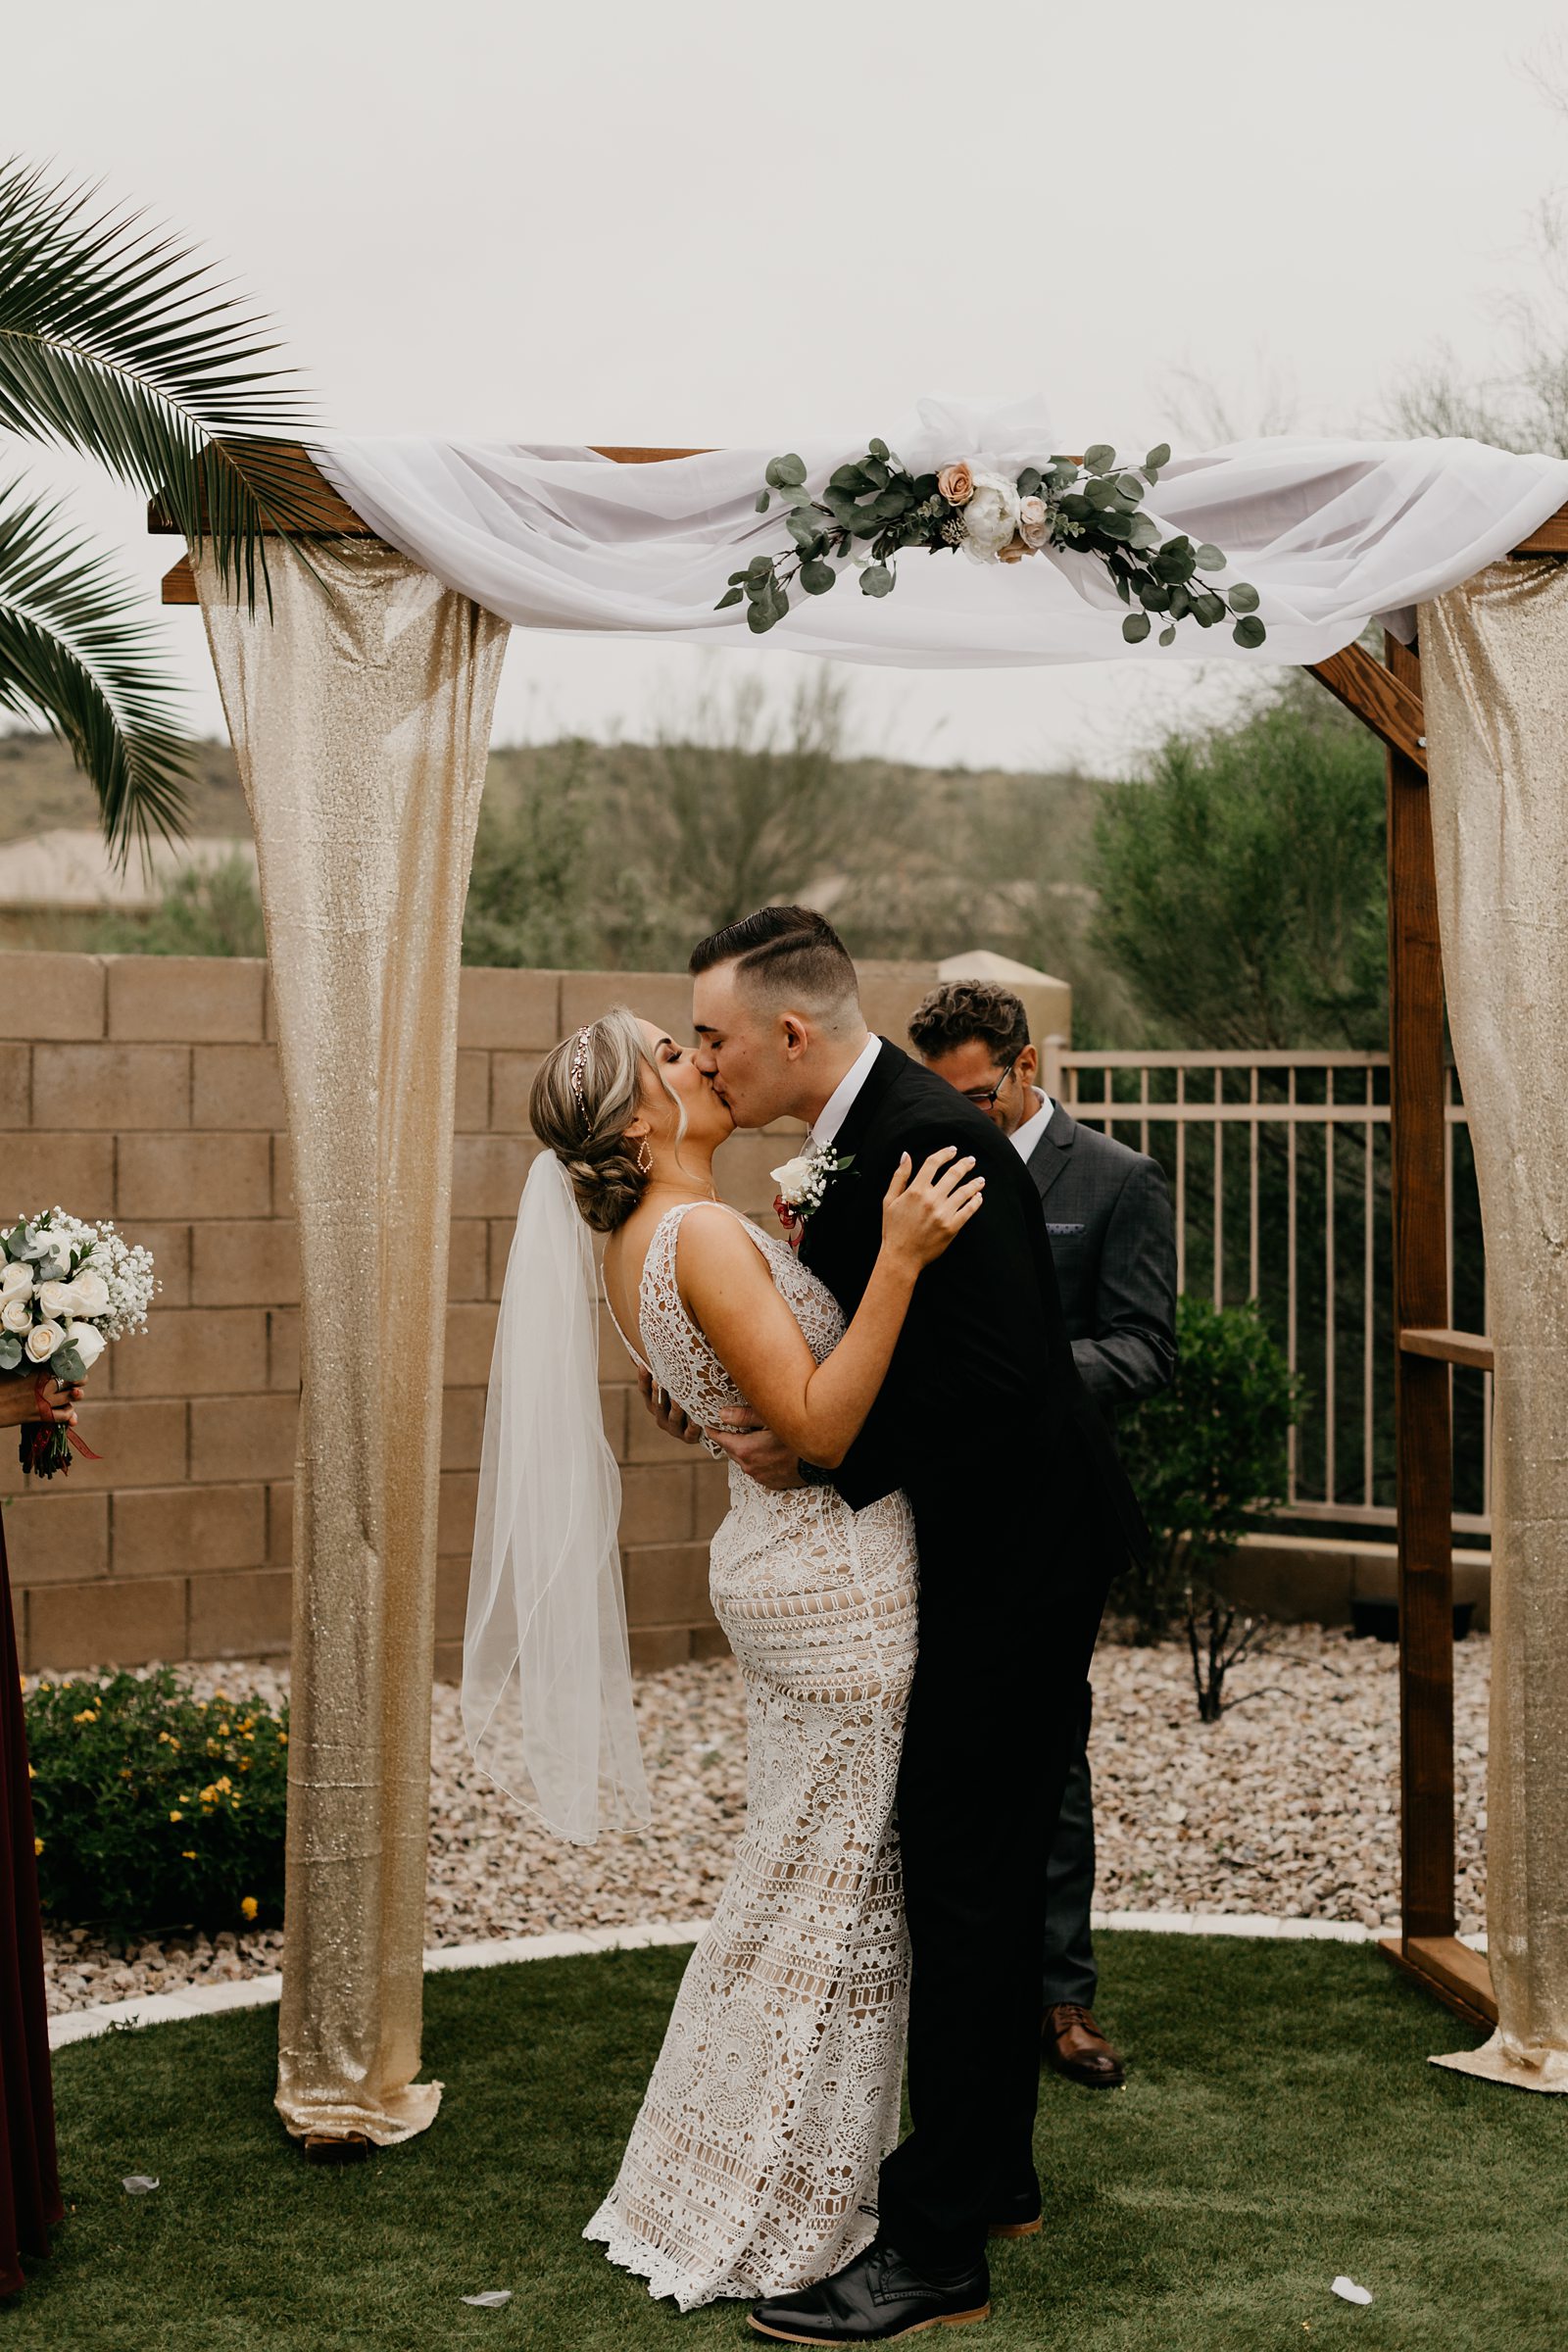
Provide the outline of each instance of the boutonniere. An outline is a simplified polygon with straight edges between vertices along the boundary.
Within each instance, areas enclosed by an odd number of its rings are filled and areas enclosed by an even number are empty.
[[[852,1166],[855,1154],[835,1155],[829,1148],[815,1146],[770,1172],[779,1189],[773,1204],[793,1248],[799,1250],[808,1219],[820,1206],[832,1179]]]

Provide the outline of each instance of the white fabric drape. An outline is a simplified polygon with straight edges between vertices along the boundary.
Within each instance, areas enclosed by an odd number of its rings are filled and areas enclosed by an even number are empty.
[[[1568,1371],[1568,799],[1562,774],[1568,714],[1568,567],[1544,563],[1497,565],[1421,612],[1421,654],[1442,943],[1455,1058],[1469,1115],[1483,1220],[1495,1354],[1492,1601],[1494,1654],[1488,1782],[1488,1935],[1499,2028],[1488,2045],[1442,2062],[1525,2088],[1568,2093],[1568,1448],[1563,1441]]]
[[[1467,440],[1394,442],[1279,438],[1241,443],[1172,463],[1146,505],[1165,531],[1215,542],[1231,562],[1226,578],[1255,584],[1270,636],[1260,655],[1235,647],[1229,629],[1183,624],[1171,649],[1122,640],[1123,609],[1098,561],[1055,552],[1003,567],[915,551],[899,560],[897,592],[883,601],[864,598],[850,572],[822,598],[805,598],[765,642],[847,661],[925,667],[1011,666],[1124,658],[1146,662],[1200,658],[1312,663],[1352,642],[1375,614],[1407,638],[1412,609],[1505,554],[1568,498],[1568,461],[1512,455]],[[790,548],[778,504],[760,516],[754,503],[773,448],[724,451],[651,465],[619,465],[580,448],[407,439],[335,439],[314,451],[324,473],[366,522],[446,583],[515,625],[554,630],[652,634],[706,644],[754,644],[742,608],[713,612],[728,575],[758,553]],[[927,403],[888,436],[896,453],[917,472],[963,456],[1012,473],[1062,446],[1038,400],[1010,405]],[[865,446],[864,427],[800,448],[812,488]]]

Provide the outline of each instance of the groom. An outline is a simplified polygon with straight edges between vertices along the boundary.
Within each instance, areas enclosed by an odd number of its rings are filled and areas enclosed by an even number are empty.
[[[919,1283],[882,1393],[843,1465],[829,1473],[796,1461],[767,1431],[720,1442],[764,1486],[831,1483],[856,1510],[902,1487],[914,1511],[920,1565],[920,1648],[898,1790],[912,1966],[908,2067],[913,2131],[881,2168],[878,2239],[836,2278],[757,2306],[751,2324],[760,2334],[801,2344],[860,2344],[988,2313],[987,2235],[1032,2233],[1041,2224],[1031,2143],[1039,2082],[1040,1964],[1048,1860],[1085,1678],[1110,1574],[1145,1532],[1115,1454],[1075,1372],[1037,1198],[1022,1161],[991,1122],[895,1046],[866,1034],[852,959],[824,917],[793,906],[765,908],[703,942],[691,956],[699,1061],[744,1128],[799,1116],[833,1170],[801,1234],[802,1258],[853,1315],[878,1256],[882,1198],[899,1159],[957,1145],[988,1178],[985,1206]]]

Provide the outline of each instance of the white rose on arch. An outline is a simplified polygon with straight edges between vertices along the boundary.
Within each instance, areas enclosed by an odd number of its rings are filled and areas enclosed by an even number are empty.
[[[32,1319],[29,1283],[27,1295],[14,1296],[7,1299],[0,1313],[0,1329],[19,1335],[25,1335],[32,1327]]]
[[[74,1324],[69,1336],[71,1341],[80,1356],[84,1369],[90,1370],[104,1350],[107,1343],[102,1333],[90,1324]]]
[[[62,1327],[56,1323],[45,1321],[32,1326],[27,1333],[24,1345],[27,1356],[35,1364],[46,1364],[59,1347],[63,1345],[66,1335]]]
[[[960,513],[964,535],[961,545],[971,560],[987,563],[999,561],[1002,548],[1010,544],[1016,533],[1019,515],[1019,500],[1015,485],[1002,477],[985,472],[975,472],[973,494]]]

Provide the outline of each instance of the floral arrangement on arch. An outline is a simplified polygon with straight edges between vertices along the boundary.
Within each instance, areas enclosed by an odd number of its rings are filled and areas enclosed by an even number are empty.
[[[32,1374],[41,1395],[52,1380],[66,1386],[83,1380],[108,1344],[143,1326],[156,1288],[153,1255],[143,1247],[127,1243],[111,1222],[86,1223],[56,1207],[24,1219],[0,1237],[0,1373]],[[23,1425],[21,1467],[45,1479],[70,1467],[72,1446],[89,1452],[68,1424],[42,1421]]]
[[[1110,444],[1096,444],[1081,458],[1055,456],[1026,466],[1011,478],[956,458],[934,471],[913,476],[882,440],[872,439],[865,456],[836,468],[819,497],[808,490],[806,463],[794,453],[771,460],[756,503],[759,514],[780,499],[794,551],[755,557],[743,571],[732,572],[716,611],[746,602],[748,625],[762,634],[789,614],[793,584],[810,596],[829,592],[846,564],[858,571],[862,594],[879,599],[893,592],[898,554],[914,547],[933,554],[961,551],[975,562],[1012,564],[1052,547],[1100,560],[1128,612],[1121,628],[1128,643],[1142,643],[1160,619],[1159,645],[1169,646],[1184,618],[1205,629],[1231,618],[1236,643],[1250,650],[1266,640],[1255,588],[1238,580],[1223,594],[1205,576],[1228,568],[1220,549],[1180,535],[1164,539],[1143,502],[1172,455],[1168,443],[1150,450],[1141,466],[1124,465]]]

